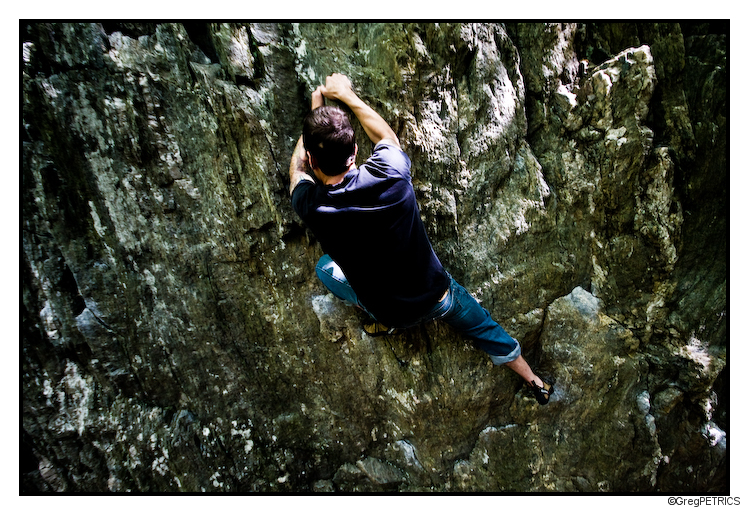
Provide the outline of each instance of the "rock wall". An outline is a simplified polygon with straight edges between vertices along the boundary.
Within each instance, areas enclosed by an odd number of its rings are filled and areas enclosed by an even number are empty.
[[[727,24],[291,24],[122,23],[82,24],[22,23],[22,387],[21,484],[24,492],[205,492],[727,491],[727,429]],[[334,71],[349,75],[358,93],[393,126],[412,160],[414,185],[427,229],[444,264],[520,342],[530,363],[555,381],[557,393],[546,407],[538,406],[517,375],[491,361],[445,325],[431,323],[378,340],[363,334],[358,313],[328,295],[313,273],[321,248],[291,209],[288,194],[288,163],[314,88]],[[360,156],[372,146],[359,130]]]

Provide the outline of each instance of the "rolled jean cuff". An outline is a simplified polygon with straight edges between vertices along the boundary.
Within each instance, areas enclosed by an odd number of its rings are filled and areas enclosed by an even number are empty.
[[[502,365],[509,362],[516,360],[521,354],[521,348],[518,342],[516,340],[516,345],[514,350],[505,356],[489,355],[492,362],[496,365]]]

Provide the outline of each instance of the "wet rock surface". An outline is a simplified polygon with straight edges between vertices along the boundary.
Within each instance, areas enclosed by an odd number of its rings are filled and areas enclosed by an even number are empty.
[[[717,24],[292,24],[126,23],[22,23],[22,390],[21,483],[25,492],[200,492],[727,491],[727,119],[727,28]],[[380,339],[363,334],[359,313],[327,294],[313,271],[322,250],[290,208],[287,165],[315,87],[334,71],[349,75],[358,93],[393,126],[412,161],[414,185],[426,228],[444,265],[521,344],[527,360],[555,382],[556,395],[542,408],[513,372],[497,366],[448,327],[434,322]],[[372,146],[359,130],[360,157]]]

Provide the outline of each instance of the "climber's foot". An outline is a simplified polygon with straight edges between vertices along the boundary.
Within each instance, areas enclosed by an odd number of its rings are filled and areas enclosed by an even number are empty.
[[[363,328],[366,333],[371,336],[381,336],[391,334],[397,334],[401,331],[396,328],[391,328],[372,319],[371,319],[363,324]]]
[[[529,382],[528,384],[531,388],[537,401],[538,401],[540,405],[544,405],[548,403],[551,395],[554,391],[553,384],[547,382],[539,378],[538,381]],[[540,382],[541,386],[537,383]]]

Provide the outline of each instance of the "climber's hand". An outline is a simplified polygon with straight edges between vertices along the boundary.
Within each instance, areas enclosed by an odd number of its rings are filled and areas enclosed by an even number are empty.
[[[348,104],[352,97],[356,96],[353,91],[351,81],[344,75],[335,73],[326,78],[326,85],[320,87],[322,94],[327,98],[334,100],[339,100]]]

